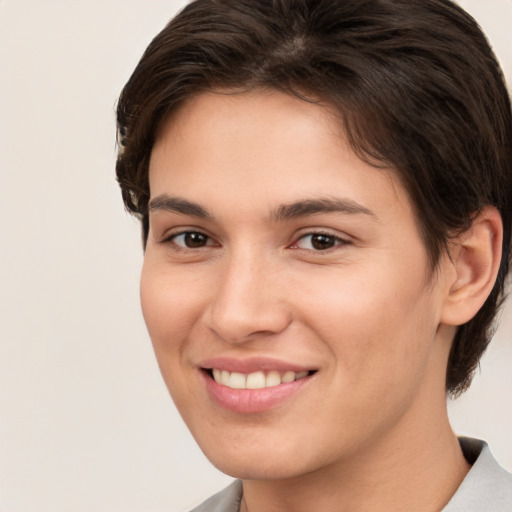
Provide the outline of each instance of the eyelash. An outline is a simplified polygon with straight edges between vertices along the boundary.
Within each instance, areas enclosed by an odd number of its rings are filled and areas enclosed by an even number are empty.
[[[302,234],[295,242],[288,247],[293,249],[323,253],[329,252],[337,247],[348,245],[352,242],[348,240],[324,231],[315,231]],[[163,239],[161,243],[170,243],[174,245],[177,250],[184,250],[195,251],[207,247],[218,246],[218,243],[207,243],[214,240],[208,235],[200,231],[188,230],[171,234],[164,239]],[[304,248],[299,246],[300,242],[308,238],[317,237],[327,239],[327,244],[332,243],[332,246],[321,249],[317,248]],[[183,240],[184,244],[179,244],[175,241],[180,237],[187,237],[187,235],[200,237],[207,242],[203,245],[199,245],[195,247],[187,246],[185,240]],[[310,245],[314,245],[312,241]]]
[[[161,243],[165,244],[169,243],[174,245],[178,250],[189,250],[194,251],[205,247],[214,246],[218,244],[209,244],[208,241],[214,241],[211,237],[204,233],[200,231],[190,230],[186,230],[171,234],[163,239]],[[193,235],[206,238],[207,244],[194,247],[188,246],[184,244],[179,244],[175,241],[180,237],[185,237],[188,235]]]
[[[292,244],[291,248],[295,248],[299,250],[304,250],[311,251],[319,253],[326,253],[336,249],[337,247],[349,245],[351,242],[348,240],[340,237],[328,232],[318,231],[306,233],[298,237],[297,241]],[[323,237],[329,240],[333,245],[329,247],[322,249],[305,249],[298,246],[299,242],[308,238],[309,237],[312,239],[314,237]],[[312,241],[310,245],[313,245]]]

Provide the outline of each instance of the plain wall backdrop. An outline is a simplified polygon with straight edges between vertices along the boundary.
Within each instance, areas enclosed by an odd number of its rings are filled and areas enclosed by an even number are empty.
[[[139,308],[138,283],[142,254],[138,225],[124,211],[114,176],[115,146],[114,110],[117,96],[150,40],[185,2],[168,0],[0,0],[0,223],[0,512],[180,512],[188,509],[231,480],[213,468],[199,451],[177,414],[160,377]],[[456,432],[487,439],[500,463],[512,471],[512,304],[507,304],[500,329],[469,392],[450,408]],[[512,84],[512,0],[467,0],[461,2],[483,25]]]

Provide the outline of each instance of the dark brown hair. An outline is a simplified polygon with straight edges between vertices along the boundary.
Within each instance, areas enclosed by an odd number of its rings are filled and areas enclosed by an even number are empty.
[[[487,204],[498,207],[504,224],[503,258],[495,286],[483,307],[472,320],[459,328],[454,340],[447,371],[447,390],[456,395],[466,389],[492,335],[493,322],[502,301],[510,260],[512,181],[512,120],[510,102],[499,65],[477,23],[459,7],[448,0],[196,0],[183,9],[150,44],[122,92],[118,106],[119,153],[116,170],[126,208],[142,220],[144,244],[148,234],[149,162],[152,148],[160,127],[184,101],[203,91],[219,90],[236,92],[270,88],[330,105],[338,114],[353,148],[361,157],[377,166],[393,166],[411,198],[433,269],[449,239],[469,227],[474,216]]]

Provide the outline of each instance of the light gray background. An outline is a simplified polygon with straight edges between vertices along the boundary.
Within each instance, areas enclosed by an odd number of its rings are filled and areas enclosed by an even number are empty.
[[[207,463],[174,410],[159,374],[139,310],[138,277],[142,257],[137,224],[124,212],[114,175],[114,106],[119,92],[151,38],[185,2],[166,0],[0,0],[0,284],[0,512],[99,512],[184,511],[230,481]],[[460,433],[486,438],[502,465],[512,470],[512,369],[512,305],[503,314],[503,324],[471,390],[450,409],[454,427]],[[484,26],[512,83],[512,0],[468,0],[461,2]]]

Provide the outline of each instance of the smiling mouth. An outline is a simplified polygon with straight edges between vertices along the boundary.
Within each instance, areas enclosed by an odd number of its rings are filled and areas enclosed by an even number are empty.
[[[315,371],[304,371],[300,372],[288,371],[281,373],[275,370],[267,372],[258,371],[246,374],[213,368],[211,369],[205,369],[206,373],[218,384],[234,389],[261,389],[275,387],[282,384],[291,383],[298,380],[303,379],[315,373]]]

